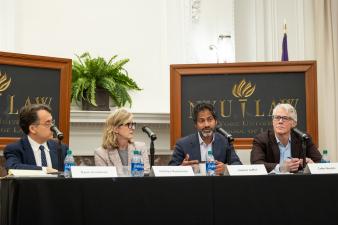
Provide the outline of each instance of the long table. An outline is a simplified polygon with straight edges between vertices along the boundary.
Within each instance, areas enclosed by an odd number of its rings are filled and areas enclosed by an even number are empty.
[[[36,178],[7,178],[0,181],[1,194],[0,199],[1,225],[19,225],[23,224],[42,225],[75,225],[79,224],[96,225],[128,224],[133,225],[170,224],[174,225],[181,224],[214,224],[241,225],[250,224],[285,225],[338,224],[338,175],[269,175],[265,176],[181,177],[172,177],[158,178],[154,177],[134,178],[88,179]]]

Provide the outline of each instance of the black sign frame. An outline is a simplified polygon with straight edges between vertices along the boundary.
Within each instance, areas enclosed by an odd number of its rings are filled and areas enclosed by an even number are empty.
[[[46,86],[52,88],[57,88],[58,94],[58,104],[55,105],[59,108],[53,108],[53,113],[58,120],[58,126],[60,130],[64,133],[64,139],[63,141],[67,144],[69,144],[69,134],[70,112],[70,98],[71,84],[72,64],[72,60],[70,59],[52,57],[31,55],[5,52],[0,52],[0,65],[10,67],[17,67],[22,70],[26,69],[40,71],[42,70],[47,71],[54,71],[53,76],[55,81],[55,74],[59,77],[57,82],[54,86],[50,82],[44,83],[46,79],[41,79],[41,82],[36,82],[36,76],[34,82],[27,82],[27,88],[32,89],[32,90],[38,88],[42,86]],[[8,144],[17,140],[22,136],[15,137],[12,136],[8,137],[0,137],[0,149],[2,149]],[[6,90],[3,90],[2,95],[6,95]],[[48,76],[49,72],[45,74]],[[33,104],[37,102],[32,101]],[[11,85],[15,85],[13,82]],[[9,77],[6,79],[9,80]],[[17,109],[14,110],[17,112]]]
[[[317,88],[316,61],[291,61],[287,62],[263,62],[241,63],[209,64],[186,64],[170,65],[170,88],[171,92],[170,97],[170,142],[171,148],[173,148],[178,138],[182,137],[182,131],[183,123],[192,123],[191,119],[182,121],[182,99],[184,94],[182,92],[183,85],[187,85],[187,80],[188,80],[197,76],[216,75],[239,75],[248,79],[252,75],[262,74],[266,75],[267,85],[269,84],[269,79],[274,75],[283,73],[287,79],[287,74],[297,74],[302,75],[305,88],[305,103],[306,123],[304,126],[306,130],[312,137],[315,144],[318,144],[318,120],[317,97]],[[235,138],[235,142],[234,144],[236,149],[251,149],[253,137],[247,137],[245,138]],[[296,85],[294,84],[289,82],[289,85]],[[211,95],[209,99],[214,99]],[[212,78],[211,80],[207,82],[212,82]]]

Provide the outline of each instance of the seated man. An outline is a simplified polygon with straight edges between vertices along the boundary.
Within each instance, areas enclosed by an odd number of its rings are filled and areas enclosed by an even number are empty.
[[[253,148],[251,152],[251,164],[264,164],[268,172],[272,171],[276,173],[283,172],[295,172],[302,168],[303,164],[302,153],[302,142],[301,137],[292,130],[297,124],[297,113],[294,107],[289,104],[278,104],[273,110],[273,130],[268,130],[256,136],[253,141]],[[306,163],[320,162],[321,158],[321,155],[317,148],[309,138],[306,143]]]
[[[171,161],[170,160],[169,165],[190,165],[197,164],[202,161],[206,161],[207,153],[208,149],[212,148],[213,155],[215,159],[216,165],[216,174],[221,174],[225,171],[224,165],[227,161],[226,156],[227,149],[231,148],[231,164],[241,164],[241,162],[235,151],[231,147],[227,139],[223,136],[215,132],[215,130],[217,123],[217,119],[212,105],[207,103],[199,103],[194,108],[193,115],[193,119],[197,132],[194,134],[189,135],[178,140],[175,146]]]
[[[22,107],[19,114],[19,124],[22,130],[26,134],[20,140],[14,143],[7,145],[4,150],[4,156],[6,160],[6,169],[21,169],[42,170],[49,172],[56,172],[58,167],[57,147],[58,143],[52,140],[53,134],[50,129],[54,122],[52,119],[51,110],[50,106],[39,104],[33,104]],[[67,145],[62,145],[62,157],[65,158],[67,149]]]

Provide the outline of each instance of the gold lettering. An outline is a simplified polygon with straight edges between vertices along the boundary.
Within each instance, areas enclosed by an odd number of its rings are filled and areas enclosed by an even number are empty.
[[[31,101],[29,97],[30,96],[28,96],[25,102],[25,106],[31,105]]]
[[[245,118],[246,107],[247,99],[238,99],[240,103],[241,107],[242,115],[243,118]]]
[[[36,96],[35,101],[37,104],[41,104],[50,105],[51,101],[52,101],[52,97],[37,97]]]
[[[18,110],[17,109],[15,113],[14,110],[14,99],[15,95],[11,95],[13,96],[10,96],[9,101],[9,113],[7,114],[18,114]]]
[[[16,128],[18,127],[13,127],[13,133],[18,134],[21,132],[21,129]]]
[[[264,113],[260,113],[260,101],[262,100],[258,99],[260,100],[255,100],[256,104],[256,117],[264,117]]]
[[[189,101],[188,100],[189,108],[189,117],[187,118],[192,119],[192,117],[194,106],[193,102]]]
[[[9,133],[10,132],[9,128],[0,128],[0,133]]]
[[[227,117],[231,117],[232,111],[232,100],[222,100],[220,106],[221,104],[221,117],[225,118]],[[229,108],[227,115],[225,115],[224,104],[225,101],[227,101],[229,106],[228,108]]]
[[[189,109],[189,114],[188,118],[191,119],[192,119],[192,116],[195,105],[194,104],[192,101],[188,101]],[[217,101],[215,100],[212,101],[208,100],[202,100],[200,101],[196,101],[196,103],[201,103],[203,102],[211,104],[212,104],[214,107]]]

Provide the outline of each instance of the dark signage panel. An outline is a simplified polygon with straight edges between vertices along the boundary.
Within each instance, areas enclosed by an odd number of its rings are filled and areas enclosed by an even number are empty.
[[[272,126],[272,109],[279,103],[289,103],[296,108],[298,116],[298,128],[302,130],[306,130],[306,106],[305,77],[304,73],[278,73],[268,74],[264,73],[250,74],[208,74],[196,76],[187,75],[182,77],[181,82],[181,107],[182,111],[181,118],[182,123],[181,130],[182,136],[195,132],[194,124],[192,120],[192,115],[194,104],[201,102],[208,102],[214,105],[219,124],[236,138],[251,138]]]
[[[229,63],[207,64],[178,64],[170,66],[170,146],[173,149],[177,140],[186,135],[196,132],[192,118],[193,109],[197,102],[208,102],[214,105],[218,119],[220,125],[235,137],[234,146],[239,149],[251,149],[253,137],[263,131],[272,127],[272,110],[279,103],[289,103],[296,108],[298,115],[298,123],[297,127],[311,135],[315,144],[318,144],[318,123],[316,61],[290,61],[286,62],[251,62]]]
[[[28,67],[21,67],[10,65],[0,65],[0,137],[16,137],[21,136],[21,131],[19,127],[18,112],[22,106],[29,104],[42,103],[51,106],[54,112],[53,117],[58,124],[59,118],[58,111],[59,111],[60,71],[55,69],[38,68]]]
[[[23,134],[19,126],[19,119],[18,117],[19,111],[23,106],[36,103],[49,105],[52,109],[52,115],[55,120],[58,127],[64,134],[63,142],[69,144],[69,129],[70,107],[71,74],[72,70],[72,59],[43,56],[4,52],[0,52],[0,150],[2,150],[5,146],[18,140]]]

